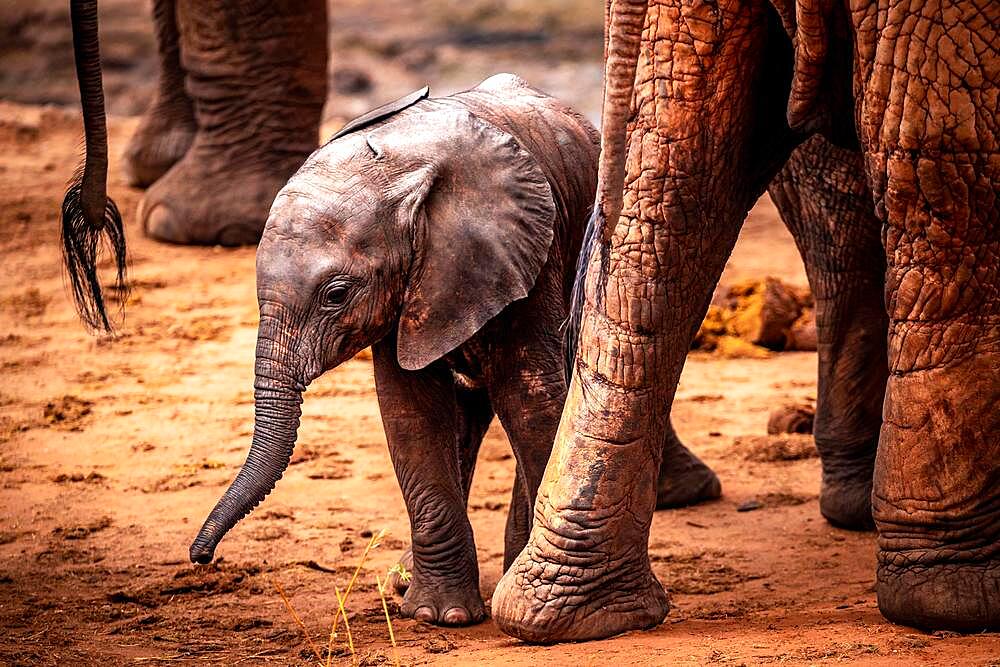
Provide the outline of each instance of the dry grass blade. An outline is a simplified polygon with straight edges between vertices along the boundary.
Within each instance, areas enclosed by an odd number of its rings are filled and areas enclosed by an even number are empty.
[[[383,583],[376,573],[375,577],[378,590],[387,625],[393,653],[393,659],[395,667],[400,667],[400,664],[394,632],[385,597]]]
[[[384,539],[387,533],[384,528],[372,536],[362,555],[360,560],[344,593],[344,601],[346,602],[353,588],[361,570],[371,550],[378,547]],[[335,634],[341,616],[338,613],[334,618],[331,635]],[[344,618],[346,623],[346,614]]]
[[[313,641],[307,629],[294,609],[289,599],[276,579],[270,579],[272,584],[281,597],[287,609],[294,620],[299,627],[304,637],[314,654],[319,664],[323,665],[324,661],[317,647]]]
[[[334,585],[334,591],[338,599],[339,613],[344,618],[345,631],[347,635],[349,649],[351,654],[351,659],[353,665],[355,662],[355,651],[353,643],[353,640],[344,604],[345,602],[346,596],[342,597],[338,588]]]
[[[334,620],[331,624],[331,628],[328,640],[327,653],[325,667],[331,667],[333,652],[333,648],[337,635],[336,629],[338,620],[340,616],[339,608],[334,616]]]

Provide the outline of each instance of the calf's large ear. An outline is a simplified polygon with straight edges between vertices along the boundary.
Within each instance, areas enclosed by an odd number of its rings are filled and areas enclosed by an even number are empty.
[[[555,206],[551,189],[536,160],[511,135],[463,110],[447,108],[405,116],[366,135],[370,147],[390,164],[402,165],[399,181],[408,183],[409,196],[404,197],[404,211],[412,228],[413,258],[398,327],[397,357],[402,368],[409,370],[421,369],[466,341],[510,303],[527,296],[548,256],[554,233]]]

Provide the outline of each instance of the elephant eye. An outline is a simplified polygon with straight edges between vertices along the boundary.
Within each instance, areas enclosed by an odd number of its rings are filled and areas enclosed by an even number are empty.
[[[326,291],[323,299],[326,306],[334,307],[341,306],[348,298],[350,290],[348,285],[344,284],[333,284]]]

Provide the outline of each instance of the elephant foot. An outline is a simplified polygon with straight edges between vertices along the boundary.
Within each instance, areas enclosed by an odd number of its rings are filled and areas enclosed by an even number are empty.
[[[196,142],[180,161],[150,187],[140,203],[138,216],[147,235],[158,240],[177,244],[234,246],[255,244],[259,240],[274,197],[307,156],[263,156],[235,158],[217,153],[207,147],[202,147]]]
[[[859,531],[872,531],[875,527],[872,512],[871,498],[872,490],[872,479],[870,475],[866,479],[829,481],[824,478],[821,488],[820,499],[820,512],[830,524],[843,529]]]
[[[409,580],[403,580],[398,571],[391,571],[388,578],[391,588],[401,597],[405,596],[410,584]],[[407,572],[412,572],[413,564],[412,548],[408,548],[401,557],[398,562]]]
[[[405,590],[401,607],[402,616],[441,626],[465,626],[475,624],[484,620],[486,616],[485,607],[477,587],[456,582],[452,579],[437,579],[425,582],[425,578],[415,573]]]
[[[141,120],[126,149],[124,156],[124,169],[127,181],[131,186],[146,188],[162,177],[171,167],[182,159],[194,141],[196,130],[196,126],[190,102],[169,104],[156,100]]]
[[[1000,391],[996,371],[1000,362],[1000,348],[971,351],[965,358],[953,350],[944,350],[949,363],[938,369],[892,375],[888,386],[884,421],[876,461],[873,512],[878,532],[878,563],[876,589],[880,610],[891,621],[928,630],[950,630],[963,632],[1000,631],[1000,483],[1000,413],[996,406]],[[966,332],[970,339],[997,346],[997,340],[986,333],[991,325],[984,324],[982,330]]]
[[[875,527],[872,511],[872,493],[875,458],[879,438],[877,430],[872,436],[859,438],[855,441],[834,441],[821,437],[817,437],[817,447],[821,453],[823,470],[820,498],[820,510],[825,519],[834,526],[848,530],[872,531]]]
[[[722,490],[720,481],[713,471],[681,443],[677,442],[677,447],[665,448],[657,482],[656,510],[662,510],[683,507],[717,499],[721,496]]]
[[[650,568],[647,547],[655,487],[654,468],[638,464],[649,459],[649,444],[640,439],[624,446],[563,430],[559,432],[536,502],[535,520],[526,545],[497,584],[492,601],[492,616],[502,631],[527,642],[543,644],[600,639],[630,631],[651,628],[662,622],[669,610],[669,598]]]
[[[663,432],[641,416],[649,417],[664,399],[653,392],[632,393],[595,374],[590,367],[578,363],[555,441],[535,503],[534,522],[527,543],[497,585],[492,602],[492,616],[501,630],[524,641],[543,644],[600,639],[630,631],[651,628],[662,622],[669,610],[669,598],[651,570],[648,555],[649,530],[655,503],[658,462],[664,449]],[[590,419],[594,415],[621,415],[612,419]]]
[[[969,633],[1000,630],[1000,560],[995,559],[984,563],[937,564],[928,566],[917,564],[898,565],[884,553],[880,553],[876,587],[879,609],[889,621],[929,631],[946,630]]]
[[[528,544],[499,582],[492,598],[492,615],[502,631],[526,642],[542,644],[603,639],[626,632],[651,628],[661,623],[669,611],[669,598],[650,569],[644,544],[640,554],[629,560],[623,558],[599,559],[558,549],[547,539],[534,532]],[[568,544],[567,540],[550,535],[556,544]]]

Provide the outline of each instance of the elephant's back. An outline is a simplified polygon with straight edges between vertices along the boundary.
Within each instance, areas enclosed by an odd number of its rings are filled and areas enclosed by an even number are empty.
[[[459,105],[477,116],[514,136],[523,147],[538,160],[553,186],[565,200],[570,219],[584,211],[572,211],[582,203],[583,208],[589,208],[595,194],[600,141],[599,133],[589,121],[565,103],[532,87],[521,78],[511,74],[498,74],[484,81],[474,88],[445,98],[439,98],[432,101],[447,105]]]

